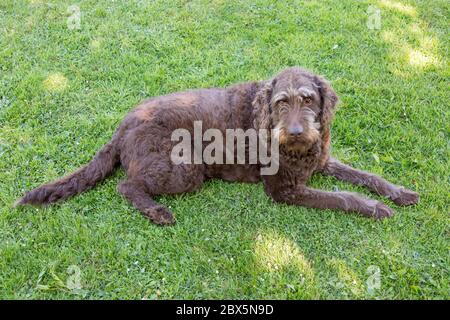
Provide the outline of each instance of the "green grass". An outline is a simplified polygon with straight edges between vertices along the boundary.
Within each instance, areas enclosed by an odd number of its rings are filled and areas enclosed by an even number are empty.
[[[132,299],[199,298],[378,299],[449,298],[449,227],[450,141],[448,0],[419,1],[259,1],[128,1],[31,1],[1,0],[0,11],[0,297],[26,299],[121,298]],[[419,192],[422,198],[417,206],[401,208],[386,200],[396,211],[394,218],[377,221],[329,210],[316,210],[272,203],[265,195],[261,185],[232,184],[219,181],[208,182],[200,192],[173,197],[161,197],[157,200],[173,209],[178,221],[175,227],[162,228],[149,223],[118,194],[115,187],[125,176],[122,169],[90,191],[49,208],[11,208],[15,200],[25,191],[70,172],[89,161],[96,151],[107,142],[125,114],[143,98],[196,87],[224,86],[240,81],[266,79],[286,66],[300,65],[329,78],[342,100],[333,125],[333,154],[343,161]],[[352,190],[380,200],[366,190],[328,177],[314,176],[310,185],[327,190]],[[76,3],[81,9],[81,29],[72,31],[67,28],[68,6]],[[381,30],[368,30],[367,8],[372,4],[381,9]],[[381,287],[372,292],[366,289],[374,270],[370,266],[380,269]],[[81,289],[71,286],[78,273],[72,264],[80,269]]]

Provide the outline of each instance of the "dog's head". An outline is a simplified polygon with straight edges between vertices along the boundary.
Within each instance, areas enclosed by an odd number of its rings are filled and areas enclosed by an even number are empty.
[[[256,129],[273,129],[278,136],[279,143],[289,150],[298,151],[306,151],[315,143],[323,137],[323,133],[328,129],[333,115],[333,110],[338,100],[337,96],[325,79],[300,68],[290,68],[277,75],[274,79],[267,81],[257,93],[253,103],[255,115],[254,125]]]

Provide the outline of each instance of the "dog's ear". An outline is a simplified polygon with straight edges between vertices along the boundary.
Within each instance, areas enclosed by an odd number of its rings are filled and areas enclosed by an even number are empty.
[[[334,110],[338,102],[338,97],[327,80],[320,76],[315,76],[314,82],[317,87],[320,93],[321,99],[321,113],[320,120],[323,127],[327,127],[331,121],[334,115]]]
[[[257,92],[252,104],[253,105],[254,121],[253,125],[256,130],[263,129],[271,129],[271,114],[272,112],[270,102],[272,94],[274,83],[275,85],[276,80],[268,81],[263,84],[258,92]]]
[[[338,97],[331,87],[328,81],[323,78],[324,77],[316,76],[314,80],[317,87],[320,93],[321,99],[321,109],[320,116],[322,143],[322,150],[318,166],[319,168],[323,168],[325,164],[328,160],[330,155],[331,141],[330,123],[334,115],[334,110],[336,106],[338,101]]]

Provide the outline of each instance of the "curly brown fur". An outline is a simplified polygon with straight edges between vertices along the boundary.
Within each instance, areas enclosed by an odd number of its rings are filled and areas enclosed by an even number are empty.
[[[276,201],[309,207],[357,212],[366,216],[378,218],[391,216],[394,211],[378,200],[371,200],[354,193],[344,192],[326,192],[307,187],[306,183],[314,172],[335,176],[339,179],[367,187],[371,190],[390,199],[399,205],[410,205],[418,202],[418,194],[402,187],[394,185],[375,175],[351,168],[330,157],[331,136],[330,126],[338,99],[330,85],[324,78],[295,67],[284,70],[271,80],[238,84],[224,89],[206,89],[194,90],[152,98],[142,103],[128,114],[115,133],[110,143],[103,147],[89,164],[63,179],[40,187],[27,193],[16,204],[45,204],[68,198],[91,187],[111,173],[119,163],[127,171],[127,180],[120,184],[118,191],[146,217],[158,224],[172,224],[176,220],[169,210],[153,201],[153,197],[160,194],[174,194],[197,190],[208,178],[219,178],[230,181],[253,182],[262,181],[267,194]],[[213,127],[224,133],[226,129],[267,129],[276,131],[280,145],[279,171],[274,175],[260,176],[261,164],[184,164],[174,165],[170,159],[170,153],[175,142],[170,139],[173,130],[183,128],[193,133],[193,121],[202,121],[203,131]]]

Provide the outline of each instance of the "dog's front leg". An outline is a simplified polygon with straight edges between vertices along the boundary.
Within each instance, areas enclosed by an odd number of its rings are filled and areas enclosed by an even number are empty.
[[[395,185],[376,175],[356,169],[342,163],[336,159],[330,158],[325,165],[321,172],[326,175],[331,175],[341,180],[364,186],[380,195],[385,196],[389,198],[398,205],[403,205],[403,206],[415,204],[419,201],[419,194],[403,187]]]
[[[275,191],[269,194],[275,201],[281,202],[313,208],[326,209],[335,209],[342,210],[346,212],[356,212],[368,217],[379,218],[389,217],[393,215],[394,211],[383,203],[379,201],[365,198],[355,193],[347,192],[328,192],[314,189],[303,186]]]

